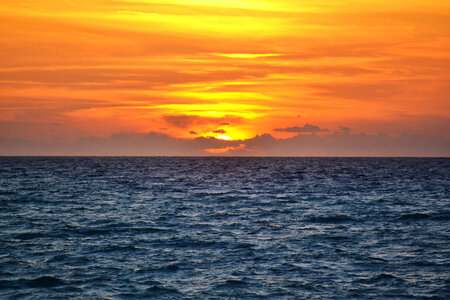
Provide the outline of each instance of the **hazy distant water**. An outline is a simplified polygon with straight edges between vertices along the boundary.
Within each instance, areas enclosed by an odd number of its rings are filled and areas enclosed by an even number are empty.
[[[211,299],[232,298],[292,299],[297,298],[380,298],[387,297],[450,298],[450,159],[320,158],[0,158],[0,298],[22,299],[111,298]]]

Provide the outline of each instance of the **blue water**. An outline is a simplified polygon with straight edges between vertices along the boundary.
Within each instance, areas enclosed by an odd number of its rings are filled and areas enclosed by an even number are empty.
[[[304,298],[333,299],[425,298],[450,299],[450,159],[408,158],[93,158],[20,158],[0,157],[0,298],[23,299],[123,299],[127,298],[196,299],[300,299]]]

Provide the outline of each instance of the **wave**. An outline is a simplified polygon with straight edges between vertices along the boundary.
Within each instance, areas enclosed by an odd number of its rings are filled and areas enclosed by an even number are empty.
[[[357,221],[355,219],[347,215],[332,215],[330,216],[311,216],[306,219],[308,221],[314,223],[344,223]]]
[[[449,221],[450,219],[450,212],[440,212],[438,213],[411,213],[402,215],[395,220],[400,221],[419,221],[423,220],[442,221]]]
[[[43,276],[33,279],[25,279],[23,278],[15,280],[0,280],[0,289],[12,289],[25,287],[36,288],[51,288],[67,284],[62,280],[56,277],[50,276]]]
[[[404,282],[404,280],[395,276],[391,274],[383,273],[376,275],[366,279],[360,279],[356,281],[358,281],[367,284],[389,284],[394,285],[399,284]]]

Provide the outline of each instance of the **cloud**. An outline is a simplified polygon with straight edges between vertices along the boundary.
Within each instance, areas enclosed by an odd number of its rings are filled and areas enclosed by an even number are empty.
[[[191,125],[200,119],[199,118],[198,116],[178,115],[166,115],[165,117],[164,115],[164,120],[168,123],[174,126],[181,128],[185,128]]]
[[[198,135],[198,133],[194,131],[193,131],[188,132],[192,135]]]
[[[330,82],[318,84],[311,84],[312,87],[318,90],[314,93],[319,96],[329,98],[349,99],[361,101],[384,101],[387,99],[392,99],[402,93],[402,90],[412,88],[409,82],[391,80],[387,81],[383,79],[369,83],[349,82],[351,83],[334,83]]]
[[[244,150],[245,146],[245,144],[240,144],[237,146],[228,146],[224,148],[219,148],[205,149],[206,152],[214,154],[221,154],[225,153],[234,152],[241,150]]]
[[[328,129],[324,129],[317,126],[306,123],[304,126],[295,126],[291,127],[281,128],[274,129],[274,131],[282,132],[301,133],[314,133],[328,131]]]
[[[218,129],[216,130],[211,131],[214,133],[226,134],[224,133],[228,132],[223,129]]]
[[[418,134],[404,134],[397,136],[391,136],[382,134],[374,135],[363,133],[352,133],[348,130],[342,128],[334,132],[322,135],[308,134],[299,134],[293,137],[285,139],[278,139],[268,134],[259,135],[247,140],[222,140],[211,137],[199,137],[192,139],[175,138],[165,134],[152,132],[146,134],[128,133],[115,134],[108,137],[96,137],[84,138],[71,142],[58,140],[47,142],[19,139],[10,139],[0,138],[0,155],[71,155],[76,156],[91,155],[124,156],[201,156],[208,155],[249,156],[419,156],[450,157],[450,139],[438,136],[430,136]]]
[[[0,38],[1,57],[0,84],[3,88],[0,118],[30,123],[42,120],[67,124],[65,138],[72,139],[82,135],[106,135],[113,132],[154,130],[167,125],[173,135],[184,136],[191,130],[201,133],[219,128],[217,120],[175,115],[196,114],[192,109],[173,110],[170,105],[201,105],[216,101],[267,106],[269,113],[260,119],[239,121],[247,131],[263,133],[285,116],[300,112],[309,122],[320,122],[324,115],[335,123],[327,125],[349,124],[357,130],[387,130],[390,134],[423,129],[418,120],[396,121],[395,130],[384,129],[385,124],[393,120],[392,114],[421,112],[447,117],[448,84],[446,73],[450,62],[448,52],[448,15],[434,3],[427,9],[398,10],[398,5],[388,1],[369,10],[359,3],[347,8],[342,2],[300,1],[281,0],[279,5],[240,1],[239,7],[225,2],[212,5],[175,1],[109,1],[91,0],[67,9],[66,1],[41,1],[39,6],[33,6],[34,1],[10,1],[3,3],[2,23],[5,31]],[[0,132],[9,131],[1,137],[22,138],[39,134],[47,139],[63,135],[62,129],[47,129],[47,125],[26,126],[22,124],[0,127]],[[427,121],[428,133],[448,134],[443,125],[440,129],[434,121]],[[324,132],[297,126],[277,130],[294,133]],[[368,128],[364,118],[377,120],[378,124]],[[256,58],[244,58],[246,54],[269,54]],[[236,125],[236,121],[228,120],[220,122]],[[222,107],[218,113],[231,113]],[[281,123],[280,127],[300,123]],[[241,57],[223,57],[239,53]],[[246,26],[234,26],[241,22]]]
[[[349,134],[351,131],[351,129],[347,127],[344,126],[340,126],[338,130],[337,129],[336,133]]]

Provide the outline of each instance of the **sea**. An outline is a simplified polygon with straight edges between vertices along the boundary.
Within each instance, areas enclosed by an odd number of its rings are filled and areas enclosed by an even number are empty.
[[[450,299],[450,158],[306,158],[244,157],[0,157],[0,299],[446,299]]]

